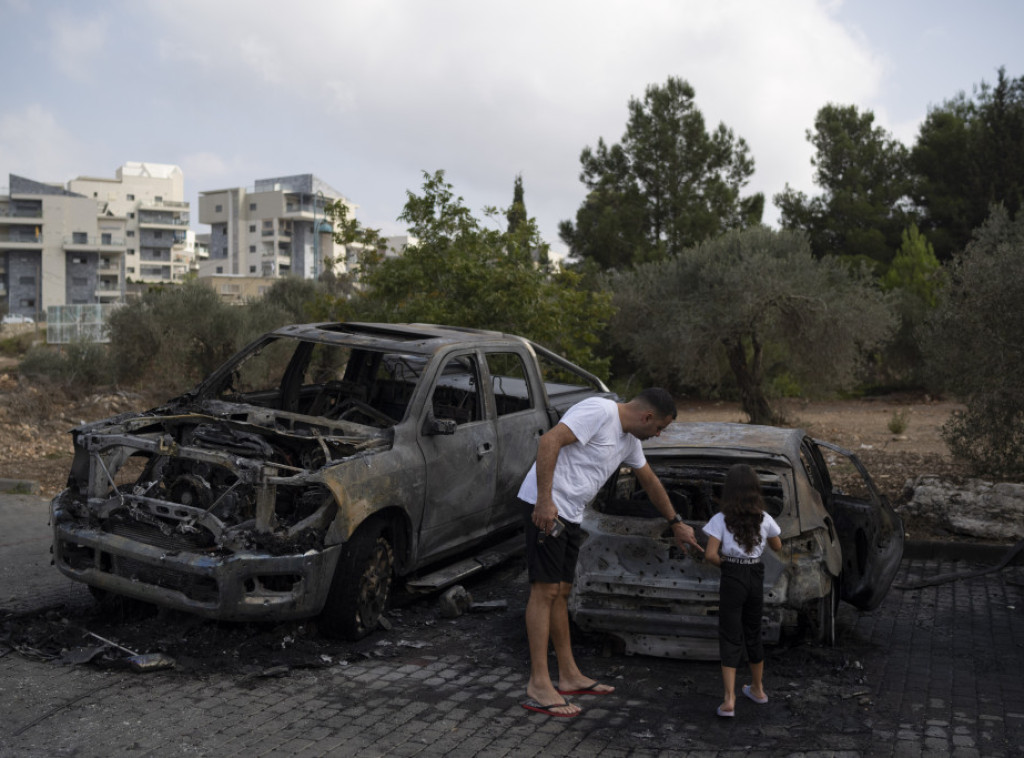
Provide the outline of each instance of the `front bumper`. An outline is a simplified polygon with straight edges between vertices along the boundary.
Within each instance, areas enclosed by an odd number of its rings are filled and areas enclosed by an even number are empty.
[[[210,618],[231,621],[285,620],[313,616],[320,612],[328,595],[341,549],[339,545],[297,554],[272,555],[262,552],[195,551],[156,546],[79,523],[65,511],[58,496],[51,505],[51,521],[54,531],[53,553],[55,565],[66,576],[99,589]]]

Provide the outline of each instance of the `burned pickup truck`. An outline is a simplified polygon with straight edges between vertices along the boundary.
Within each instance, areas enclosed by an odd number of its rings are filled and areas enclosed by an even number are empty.
[[[67,488],[51,502],[55,564],[64,575],[88,584],[96,596],[121,595],[222,620],[277,620],[318,616],[321,633],[357,639],[377,626],[397,580],[422,589],[443,586],[494,559],[495,544],[520,527],[515,494],[536,453],[536,440],[574,403],[590,395],[612,395],[598,378],[527,339],[492,332],[425,325],[336,323],[289,326],[267,334],[241,351],[192,390],[153,410],[89,423],[72,430],[75,452]],[[484,551],[474,559],[465,555],[475,547]]]
[[[673,423],[662,434],[643,443],[646,459],[665,487],[676,509],[706,545],[701,528],[716,511],[726,470],[735,463],[747,463],[758,472],[767,509],[782,529],[783,550],[778,554],[765,550],[763,639],[778,643],[784,628],[803,629],[826,644],[834,644],[836,612],[841,599],[861,610],[872,610],[882,602],[900,565],[904,540],[902,522],[855,455],[829,443],[813,439],[800,430],[741,424]],[[710,660],[718,658],[717,623],[720,570],[707,562],[678,552],[664,518],[652,505],[628,468],[615,474],[586,512],[583,525],[586,534],[569,603],[570,612],[579,627],[619,638],[628,653]]]

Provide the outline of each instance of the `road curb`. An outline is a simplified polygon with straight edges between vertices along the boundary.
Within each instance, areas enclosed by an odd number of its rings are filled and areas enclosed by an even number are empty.
[[[999,563],[1015,545],[960,542],[926,541],[909,541],[904,544],[903,559],[910,559],[945,561],[966,561],[993,565]],[[1024,565],[1024,551],[1020,551],[1007,565]]]

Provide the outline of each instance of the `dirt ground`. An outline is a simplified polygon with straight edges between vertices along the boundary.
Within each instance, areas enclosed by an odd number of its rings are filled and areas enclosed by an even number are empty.
[[[882,489],[896,501],[906,481],[922,474],[956,477],[965,473],[952,459],[941,437],[941,429],[958,403],[921,396],[888,396],[868,399],[819,401],[783,400],[779,404],[790,426],[803,428],[816,437],[837,443],[858,454]],[[143,410],[161,402],[164,398],[122,391],[71,397],[59,388],[45,387],[17,379],[9,373],[0,373],[0,478],[20,478],[38,481],[44,496],[53,496],[63,485],[72,454],[69,430],[75,425],[124,412]],[[681,400],[678,421],[716,421],[743,422],[747,419],[736,403]],[[889,430],[890,421],[901,414],[906,428],[898,435]]]
[[[941,437],[941,428],[958,405],[954,402],[921,396],[888,396],[879,398],[809,402],[800,400],[780,401],[780,407],[790,425],[802,428],[818,438],[842,445],[859,456],[878,485],[895,505],[904,500],[906,483],[925,473],[955,480],[964,476],[966,470],[952,459]],[[75,425],[130,411],[140,411],[154,406],[166,398],[126,392],[113,392],[72,396],[59,389],[43,387],[14,377],[11,373],[0,373],[0,478],[28,480],[38,482],[42,496],[52,497],[64,486],[72,457],[70,430]],[[682,401],[679,406],[679,421],[746,421],[737,403]],[[889,426],[895,418],[903,418],[905,427],[900,433],[891,432]]]

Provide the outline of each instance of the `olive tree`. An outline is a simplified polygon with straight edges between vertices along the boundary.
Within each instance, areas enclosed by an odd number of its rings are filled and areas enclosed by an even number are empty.
[[[786,374],[808,392],[852,386],[865,351],[885,341],[896,325],[889,299],[881,293],[866,270],[853,268],[832,257],[814,258],[806,236],[801,232],[773,231],[763,226],[730,232],[681,252],[677,257],[611,275],[608,279],[617,311],[609,325],[614,341],[646,368],[652,379],[670,387],[718,388],[731,373],[744,410],[752,423],[776,423],[782,420],[770,403],[767,387],[772,379]]]
[[[943,385],[964,400],[965,411],[954,413],[942,432],[952,452],[970,463],[977,472],[999,476],[1024,476],[1024,307],[1024,214],[1019,213],[1014,221],[1001,205],[975,233],[973,239],[950,266],[950,284],[925,333],[924,346],[930,367]]]

